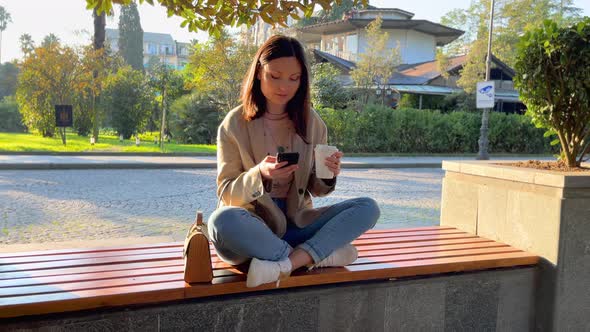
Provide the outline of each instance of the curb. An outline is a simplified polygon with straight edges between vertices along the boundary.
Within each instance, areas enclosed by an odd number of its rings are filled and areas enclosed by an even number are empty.
[[[24,163],[0,163],[0,170],[71,170],[94,169],[185,169],[189,168],[194,169],[214,169],[217,167],[216,163],[90,163],[86,164],[78,163],[34,163],[28,164]],[[343,169],[374,169],[378,168],[389,169],[414,168],[442,168],[442,163],[359,163],[349,163],[345,162],[341,164]]]
[[[45,156],[45,155],[52,156],[114,156],[121,157],[134,156],[157,157],[177,157],[182,156],[189,157],[193,156],[197,157],[210,156],[214,157],[217,153],[181,152],[172,152],[168,153],[148,152],[127,153],[115,152],[42,152],[28,151],[30,152],[22,151],[0,151],[0,155],[27,155],[36,156],[40,155]]]

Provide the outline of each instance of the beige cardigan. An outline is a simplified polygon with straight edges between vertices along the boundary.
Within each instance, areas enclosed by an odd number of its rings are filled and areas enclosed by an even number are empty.
[[[217,146],[217,195],[220,199],[220,206],[234,206],[246,208],[254,215],[261,218],[275,234],[282,237],[286,231],[287,221],[285,216],[272,200],[268,192],[265,192],[263,181],[258,165],[266,156],[264,137],[263,118],[247,121],[243,118],[241,105],[228,113],[218,129]],[[307,139],[310,144],[306,144],[297,134],[293,141],[293,151],[300,152],[299,167],[295,172],[293,181],[287,197],[287,217],[299,227],[304,227],[312,223],[327,207],[313,209],[311,195],[319,197],[327,195],[335,189],[336,180],[326,182],[315,177],[313,151],[316,144],[327,144],[327,127],[315,111],[311,111],[310,118],[307,128]]]

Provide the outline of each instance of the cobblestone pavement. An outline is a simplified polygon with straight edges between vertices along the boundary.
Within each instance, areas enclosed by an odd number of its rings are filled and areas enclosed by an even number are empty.
[[[0,171],[0,244],[38,243],[77,240],[87,240],[166,235],[176,240],[183,239],[197,209],[203,209],[206,219],[215,207],[215,169],[155,169],[151,170],[60,170],[38,171]],[[426,226],[438,224],[443,171],[439,169],[345,169],[340,176],[336,191],[328,197],[317,199],[314,204],[321,206],[360,196],[368,196],[376,199],[383,211],[377,228]]]

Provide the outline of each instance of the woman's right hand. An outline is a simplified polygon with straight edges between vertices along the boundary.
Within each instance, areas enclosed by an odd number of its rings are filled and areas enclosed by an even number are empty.
[[[292,165],[284,167],[288,163],[286,161],[278,163],[276,157],[268,155],[262,160],[259,165],[260,172],[263,178],[268,180],[277,179],[282,179],[287,178],[294,172],[298,169],[298,165]]]

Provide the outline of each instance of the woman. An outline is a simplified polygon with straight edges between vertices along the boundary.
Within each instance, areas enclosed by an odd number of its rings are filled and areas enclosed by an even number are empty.
[[[229,112],[219,127],[217,161],[218,165],[217,192],[221,205],[208,220],[208,232],[220,258],[230,264],[237,265],[251,259],[247,280],[247,287],[254,287],[290,276],[290,272],[303,266],[314,267],[345,266],[357,259],[357,249],[349,243],[375,225],[380,213],[376,202],[369,198],[352,199],[331,206],[313,209],[311,196],[324,196],[334,191],[343,153],[337,152],[324,160],[313,161],[314,146],[327,143],[327,128],[310,104],[309,73],[302,46],[296,39],[283,36],[273,36],[260,47],[245,78],[242,93],[242,105]],[[299,164],[286,166],[287,162],[277,162],[276,152],[299,152]],[[324,164],[335,174],[333,179],[320,179],[315,176],[314,162]]]

